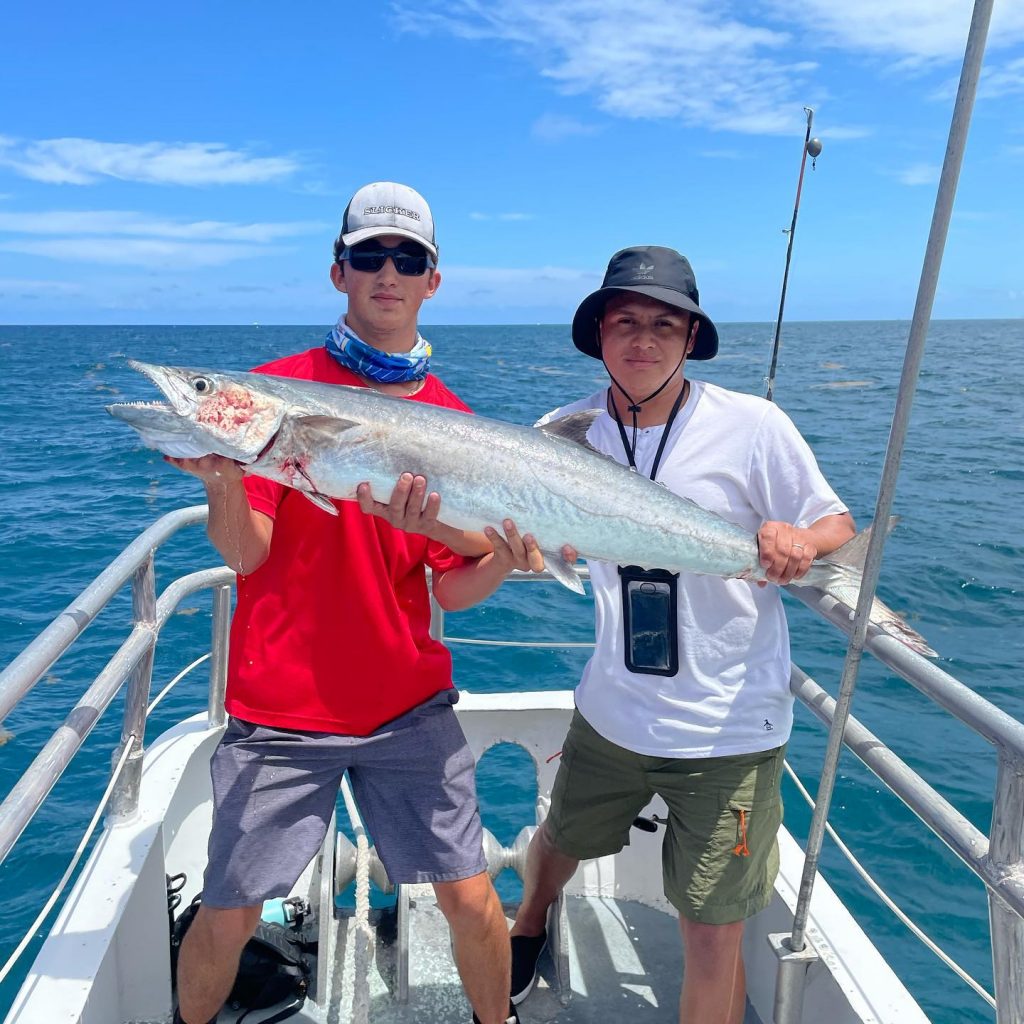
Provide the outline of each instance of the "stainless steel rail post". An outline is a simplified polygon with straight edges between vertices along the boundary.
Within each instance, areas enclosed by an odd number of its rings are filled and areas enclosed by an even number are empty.
[[[0,673],[0,721],[8,714],[87,627],[128,579],[165,540],[185,526],[206,521],[208,513],[206,504],[176,510],[165,515],[132,541],[75,600]]]
[[[876,525],[888,522],[922,357],[972,111],[994,0],[976,0],[926,250],[874,517]],[[885,529],[877,529],[871,534],[859,597],[808,839],[798,901],[791,935],[776,935],[770,939],[779,958],[774,1016],[775,1024],[800,1024],[808,964],[802,954],[806,945],[805,934],[811,898],[845,730],[867,632],[868,616],[877,586],[886,534]],[[1023,1019],[998,1012],[998,1024]],[[1024,938],[1024,924],[1020,924],[1016,939]],[[993,930],[993,946],[998,937]]]
[[[225,699],[228,661],[231,608],[231,586],[223,585],[214,588],[213,598],[211,634],[211,654],[209,680],[208,711],[208,722],[211,729],[226,725]]]
[[[429,634],[432,639],[443,641],[444,635],[444,627],[445,613],[443,609],[431,593],[430,599],[431,619],[429,629]]]
[[[147,559],[133,574],[132,589],[133,627],[151,628],[155,640],[145,651],[132,670],[127,691],[121,740],[112,757],[112,764],[117,765],[126,746],[134,737],[135,743],[111,796],[106,817],[107,824],[114,825],[132,820],[138,811],[144,751],[144,742],[147,708],[151,686],[157,628],[154,554],[151,550]]]
[[[1024,919],[989,888],[988,896],[995,993],[998,1024],[1015,1024],[1024,1020]],[[989,859],[992,870],[1004,877],[1015,877],[1018,882],[1024,882],[1024,761],[1002,754],[1000,758],[990,838]]]

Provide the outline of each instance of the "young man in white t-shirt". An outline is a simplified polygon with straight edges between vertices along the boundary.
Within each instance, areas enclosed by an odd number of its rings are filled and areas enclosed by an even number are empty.
[[[549,814],[530,844],[523,898],[512,932],[512,1001],[521,1002],[533,987],[548,907],[583,859],[615,853],[627,843],[631,822],[656,792],[670,808],[663,857],[665,894],[679,911],[686,960],[680,1011],[682,1024],[738,1024],[744,1016],[745,986],[741,949],[744,920],[769,904],[777,870],[781,764],[792,721],[788,632],[778,586],[590,561],[596,612],[596,647],[576,691],[576,711],[565,742]],[[601,289],[584,299],[573,320],[573,341],[578,349],[604,362],[611,384],[587,398],[552,412],[544,421],[586,408],[604,409],[587,434],[591,445],[756,534],[768,580],[784,585],[806,573],[813,559],[832,552],[855,535],[854,520],[820,473],[812,453],[788,417],[770,402],[685,377],[686,359],[711,359],[718,351],[717,329],[700,307],[694,274],[686,258],[671,249],[653,246],[624,249],[612,257]]]

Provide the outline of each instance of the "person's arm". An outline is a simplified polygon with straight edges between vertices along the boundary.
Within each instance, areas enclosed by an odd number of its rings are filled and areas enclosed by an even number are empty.
[[[853,538],[856,532],[854,520],[848,512],[823,517],[804,529],[782,521],[766,521],[757,533],[760,565],[764,568],[769,581],[784,585],[805,575],[814,559],[831,553]]]
[[[269,555],[274,523],[270,517],[251,508],[243,483],[244,475],[242,468],[234,461],[218,455],[208,455],[200,458],[188,459],[165,456],[165,461],[200,479],[205,486],[209,508],[207,535],[228,566],[243,576],[261,567]]]
[[[515,570],[541,572],[544,567],[544,559],[532,535],[527,534],[521,537],[513,521],[505,520],[503,524],[504,538],[490,526],[485,529],[486,539],[494,550],[466,564],[446,571],[434,577],[432,591],[439,604],[447,611],[463,610],[483,600],[496,590],[510,571]]]

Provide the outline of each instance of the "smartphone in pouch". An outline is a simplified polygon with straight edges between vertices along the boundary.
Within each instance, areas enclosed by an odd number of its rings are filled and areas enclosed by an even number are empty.
[[[622,589],[625,665],[632,673],[673,676],[678,672],[677,590],[678,574],[661,569],[644,570],[638,566],[618,566]]]

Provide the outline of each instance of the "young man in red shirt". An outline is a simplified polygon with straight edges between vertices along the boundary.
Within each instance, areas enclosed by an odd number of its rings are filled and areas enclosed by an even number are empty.
[[[215,1019],[233,984],[241,950],[257,926],[264,900],[287,894],[322,843],[345,770],[391,882],[431,882],[452,930],[455,957],[476,1021],[488,1024],[518,1020],[509,1003],[509,946],[502,908],[486,871],[474,783],[475,762],[455,717],[450,653],[429,634],[430,609],[424,567],[433,569],[433,594],[447,610],[465,608],[492,593],[510,569],[543,567],[536,545],[505,522],[505,537],[465,533],[438,523],[439,496],[427,493],[425,478],[402,475],[388,504],[376,502],[363,484],[356,502],[336,502],[336,518],[315,506],[299,492],[244,473],[232,460],[213,456],[167,460],[204,481],[210,509],[208,537],[238,575],[238,601],[232,624],[226,705],[230,722],[211,763],[215,810],[201,907],[180,951],[178,1023],[201,1024]],[[357,191],[346,209],[331,271],[332,284],[348,298],[348,309],[322,345],[259,367],[257,372],[377,389],[384,394],[469,411],[429,370],[430,347],[416,330],[419,308],[441,285],[432,217],[424,198],[407,186],[379,181]]]

